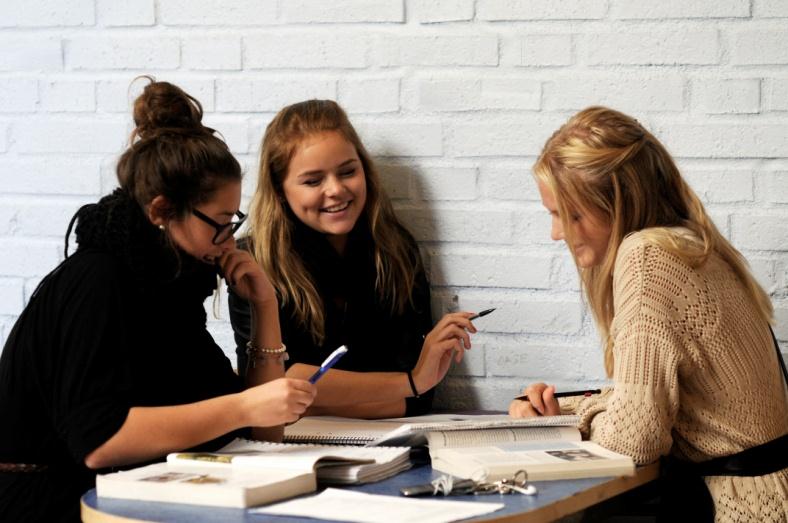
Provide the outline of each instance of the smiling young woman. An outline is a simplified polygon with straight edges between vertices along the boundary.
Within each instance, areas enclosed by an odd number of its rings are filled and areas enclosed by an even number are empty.
[[[263,140],[257,191],[251,204],[249,237],[242,240],[270,277],[279,297],[282,335],[290,353],[287,376],[308,377],[335,348],[345,344],[349,350],[342,360],[318,382],[318,397],[308,413],[375,418],[427,412],[431,405],[433,387],[443,379],[454,357],[458,361],[471,345],[469,332],[476,332],[466,313],[448,314],[432,328],[429,286],[415,240],[399,222],[383,190],[375,166],[343,110],[334,101],[310,100],[283,108],[267,127]],[[230,292],[230,314],[236,336],[239,369],[246,369],[249,304]]]

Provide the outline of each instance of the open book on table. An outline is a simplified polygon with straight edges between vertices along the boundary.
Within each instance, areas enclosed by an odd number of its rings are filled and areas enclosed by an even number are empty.
[[[513,476],[520,470],[524,470],[531,481],[629,475],[634,474],[634,463],[631,457],[616,453],[591,442],[582,441],[579,429],[567,427],[543,427],[533,429],[516,440],[500,438],[498,442],[493,442],[483,434],[477,435],[472,431],[450,432],[432,432],[427,436],[430,455],[433,469],[458,477],[495,481]]]
[[[166,463],[158,463],[130,470],[97,476],[97,496],[155,501],[237,507],[253,506],[291,497],[316,490],[318,482],[328,484],[352,484],[382,480],[410,467],[409,448],[378,447],[374,448],[340,446],[283,444],[237,439],[218,451],[195,453],[184,452],[168,454]]]
[[[450,432],[459,431],[473,433],[477,438],[484,437],[489,441],[517,441],[522,438],[527,438],[532,429],[550,427],[577,432],[574,428],[578,422],[577,416],[554,416],[534,418],[512,418],[507,415],[440,414],[405,418],[374,420],[367,420],[333,417],[306,417],[285,428],[284,441],[289,442],[302,442],[351,445],[382,446],[419,446],[427,443],[427,433],[439,431]]]

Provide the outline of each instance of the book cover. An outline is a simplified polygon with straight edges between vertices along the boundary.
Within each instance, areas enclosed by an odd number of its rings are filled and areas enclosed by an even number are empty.
[[[245,470],[217,467],[193,467],[178,469],[167,463],[157,463],[130,470],[100,475],[96,479],[97,496],[105,497],[151,501],[242,508],[264,504],[316,491],[316,479],[314,471],[275,469]]]

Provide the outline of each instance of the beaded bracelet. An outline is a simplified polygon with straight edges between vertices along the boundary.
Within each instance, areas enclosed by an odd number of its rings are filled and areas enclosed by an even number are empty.
[[[286,347],[284,343],[278,348],[257,347],[253,346],[250,340],[246,345],[246,353],[249,358],[252,368],[255,368],[257,360],[264,360],[268,358],[275,358],[278,363],[283,363],[289,360],[289,355],[286,351]]]

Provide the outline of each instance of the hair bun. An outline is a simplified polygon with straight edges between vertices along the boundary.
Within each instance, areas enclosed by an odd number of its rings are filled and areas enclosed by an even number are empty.
[[[132,140],[136,137],[143,139],[158,136],[163,130],[172,131],[205,131],[201,122],[203,114],[201,103],[178,87],[168,82],[158,82],[150,77],[146,77],[151,81],[145,87],[143,92],[135,101],[133,109],[133,116],[136,127],[132,135]]]

